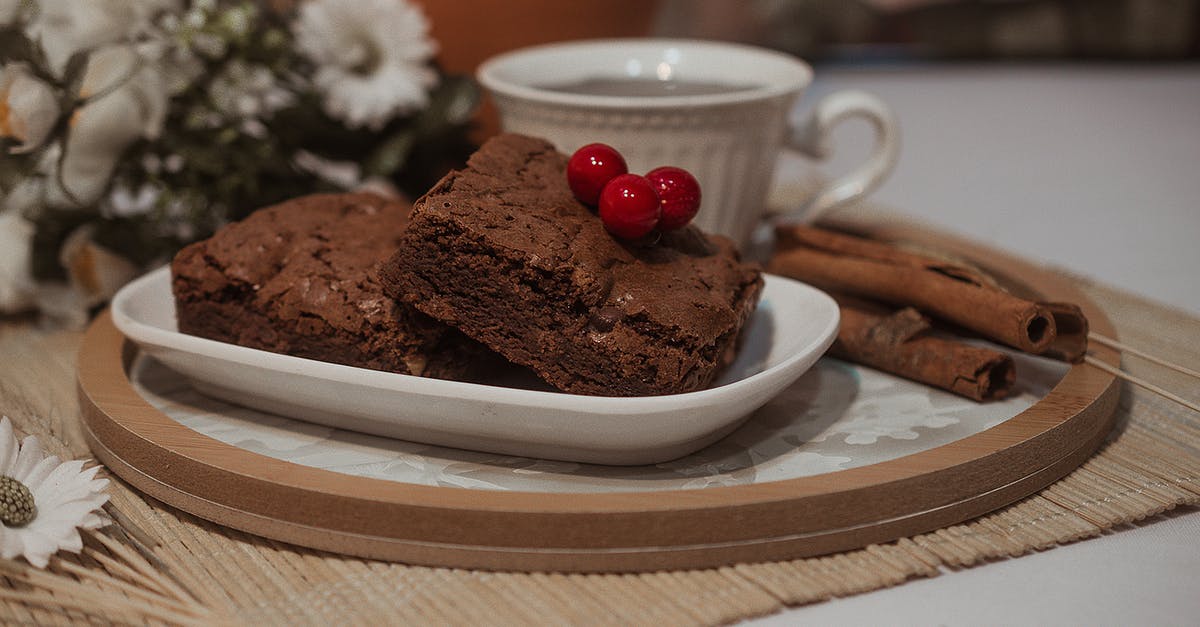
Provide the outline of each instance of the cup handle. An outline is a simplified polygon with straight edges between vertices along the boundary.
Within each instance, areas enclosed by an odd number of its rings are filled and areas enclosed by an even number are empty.
[[[876,142],[872,153],[864,164],[856,170],[830,183],[813,196],[797,213],[807,222],[812,222],[831,210],[856,200],[876,189],[894,168],[897,162],[900,144],[899,130],[894,112],[881,100],[872,94],[858,90],[844,90],[827,95],[818,102],[804,123],[792,128],[787,143],[790,147],[816,159],[827,159],[832,153],[830,138],[832,129],[843,120],[855,116],[866,118],[874,125]]]

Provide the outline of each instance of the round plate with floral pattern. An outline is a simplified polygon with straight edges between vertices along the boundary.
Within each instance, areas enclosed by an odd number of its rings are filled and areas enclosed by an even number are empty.
[[[1028,496],[1072,470],[1096,449],[1111,427],[1120,387],[1116,378],[1097,369],[1018,355],[1015,393],[1004,401],[979,404],[828,357],[789,383],[724,438],[674,460],[621,467],[447,448],[369,435],[232,405],[194,392],[187,379],[125,339],[105,313],[90,328],[80,353],[80,397],[88,441],[97,457],[130,484],[160,500],[216,522],[291,543],[360,556],[446,566],[499,569],[593,571],[710,567],[738,562],[788,559],[856,548],[954,524]],[[1104,314],[1061,277],[1020,260],[943,236],[938,240],[1026,293],[1079,303],[1096,332],[1115,334]],[[929,240],[928,232],[900,231],[909,241]],[[1097,356],[1113,362],[1116,352],[1094,346]]]

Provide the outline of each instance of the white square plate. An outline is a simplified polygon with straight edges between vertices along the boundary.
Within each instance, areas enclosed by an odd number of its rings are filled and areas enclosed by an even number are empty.
[[[112,300],[114,324],[143,351],[185,376],[204,394],[249,407],[338,428],[446,446],[515,455],[592,463],[624,465],[657,463],[683,456],[721,438],[811,367],[835,339],[839,321],[838,306],[828,295],[805,284],[768,274],[760,303],[749,324],[737,359],[713,388],[684,394],[628,398],[596,397],[497,385],[454,382],[358,368],[268,352],[178,333],[168,267],[163,267],[125,286]]]

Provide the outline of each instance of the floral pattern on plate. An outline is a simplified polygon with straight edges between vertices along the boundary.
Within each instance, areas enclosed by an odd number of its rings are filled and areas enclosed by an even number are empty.
[[[241,407],[201,395],[189,386],[187,379],[149,357],[138,357],[129,374],[135,388],[149,403],[183,425],[222,442],[272,458],[351,475],[423,485],[482,489],[562,492],[610,492],[699,488],[760,483],[822,474],[895,459],[956,441],[995,426],[1026,409],[1047,393],[1066,371],[1066,365],[1016,354],[1020,376],[1012,397],[984,405],[847,362],[826,358],[721,441],[683,458],[650,466],[617,467],[534,459],[439,447],[330,428]]]

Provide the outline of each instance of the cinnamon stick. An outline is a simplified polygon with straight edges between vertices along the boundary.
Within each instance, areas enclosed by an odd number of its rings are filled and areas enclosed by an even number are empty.
[[[1086,355],[1089,338],[1089,326],[1088,321],[1079,306],[1069,303],[1049,302],[1040,304],[1051,312],[1055,323],[1056,332],[1054,341],[1043,351],[1041,355],[1073,363],[1081,363]]]
[[[1052,312],[1044,306],[995,289],[919,267],[846,254],[840,254],[801,246],[777,253],[768,264],[768,271],[801,280],[828,291],[836,291],[881,301],[898,306],[912,306],[980,334],[985,337],[1026,352],[1040,354],[1055,341],[1056,327]]]
[[[925,384],[941,388],[977,401],[984,401],[1003,398],[1010,392],[1015,379],[1015,368],[1012,358],[1001,352],[929,335],[930,321],[910,306],[890,314],[876,306],[842,295],[834,294],[841,311],[841,323],[838,335],[830,350],[830,355],[869,366]]]
[[[964,264],[933,256],[911,251],[889,244],[819,228],[799,224],[781,225],[776,228],[776,247],[780,251],[798,247],[805,247],[832,253],[864,258],[914,268],[921,268],[980,286],[996,286],[994,279],[983,272]]]

